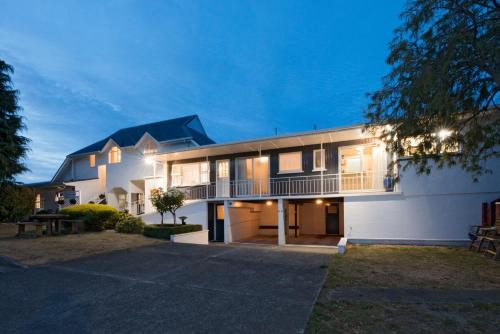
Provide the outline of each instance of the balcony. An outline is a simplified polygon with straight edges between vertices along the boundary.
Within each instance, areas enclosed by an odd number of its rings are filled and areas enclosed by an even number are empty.
[[[217,183],[213,182],[208,184],[189,187],[179,187],[186,195],[186,199],[193,200],[202,199],[227,198],[284,197],[315,195],[324,195],[358,193],[380,192],[385,191],[384,184],[384,178],[387,174],[386,172],[380,173],[364,172],[362,173],[351,173],[305,176],[272,178],[268,179],[244,180],[234,180],[229,182]],[[228,196],[220,196],[220,194],[228,194]],[[221,187],[226,189],[221,191]]]

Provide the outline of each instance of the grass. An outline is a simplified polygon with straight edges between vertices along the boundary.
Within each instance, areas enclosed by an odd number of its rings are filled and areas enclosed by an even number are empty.
[[[18,238],[14,237],[17,227],[10,224],[0,224],[0,255],[9,257],[26,265],[39,265],[54,262],[59,262],[108,252],[164,243],[164,241],[156,239],[148,238],[142,235],[117,233],[113,231],[96,232],[56,236],[32,238]]]
[[[306,332],[311,333],[415,333],[430,332],[453,333],[481,333],[485,331],[495,332],[500,326],[500,300],[462,303],[444,299],[421,303],[405,300],[396,302],[358,298],[339,300],[329,297],[329,292],[333,289],[340,290],[348,288],[376,288],[387,294],[399,289],[429,289],[438,295],[442,292],[450,290],[473,295],[478,291],[491,290],[500,290],[500,263],[476,253],[463,249],[435,247],[387,246],[350,246],[347,253],[343,256],[337,255],[333,257],[325,283],[309,320]]]

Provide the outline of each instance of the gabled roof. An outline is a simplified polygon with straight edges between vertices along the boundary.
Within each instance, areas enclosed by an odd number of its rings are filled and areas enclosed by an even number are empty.
[[[202,133],[189,125],[194,120],[199,120],[198,115],[192,115],[148,124],[121,129],[107,137],[70,154],[70,156],[101,151],[109,140],[112,140],[121,147],[133,146],[147,133],[157,141],[160,142],[182,139],[191,139],[199,145],[206,145],[216,143],[208,137],[201,127]]]

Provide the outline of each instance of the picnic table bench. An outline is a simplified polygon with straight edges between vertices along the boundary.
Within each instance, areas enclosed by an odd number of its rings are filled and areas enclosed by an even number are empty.
[[[30,216],[31,221],[25,221],[16,223],[18,227],[18,231],[16,236],[20,236],[26,232],[26,226],[35,226],[36,236],[43,236],[43,227],[46,226],[46,235],[59,234],[61,231],[61,226],[63,223],[71,225],[71,233],[79,233],[84,221],[76,219],[67,219],[70,218],[68,215],[59,214],[39,214]]]
[[[47,224],[47,235],[52,234],[56,234],[60,233],[60,221],[64,219],[69,219],[70,217],[69,215],[63,214],[35,214],[30,216],[30,220],[31,220],[35,222],[43,222]]]
[[[47,224],[43,222],[35,222],[29,221],[27,222],[17,222],[18,231],[16,235],[16,236],[20,236],[26,232],[26,226],[35,226],[36,235],[38,236],[42,236],[43,234],[43,226]]]
[[[78,220],[74,219],[76,220],[61,220],[61,224],[67,223],[65,224],[71,224],[71,233],[74,234],[78,234],[80,231],[80,227],[83,225],[84,221],[82,220]]]

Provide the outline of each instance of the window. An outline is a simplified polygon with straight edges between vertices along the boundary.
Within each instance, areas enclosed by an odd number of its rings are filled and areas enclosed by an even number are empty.
[[[362,171],[361,157],[349,157],[345,159],[346,166],[345,164],[345,173],[361,173]]]
[[[320,171],[325,170],[325,150],[323,149],[318,149],[313,151],[313,163],[314,161],[313,167],[313,171]]]
[[[190,186],[209,183],[209,166],[208,162],[199,162],[201,163],[178,164],[172,166],[171,176],[172,178],[172,186]]]
[[[217,170],[218,178],[221,179],[225,178],[229,178],[229,162],[228,160],[224,160],[222,161],[218,161],[217,164]]]
[[[36,195],[35,203],[35,207],[36,209],[40,209],[42,208],[41,197],[39,193],[37,194]]]
[[[284,153],[279,155],[279,173],[296,173],[303,172],[302,167],[302,152],[293,152],[289,153]]]
[[[115,146],[111,148],[108,154],[108,161],[110,164],[119,163],[121,162],[121,150],[117,147]]]
[[[91,154],[93,155],[89,155],[89,165],[91,168],[95,167],[95,154]]]
[[[144,147],[144,153],[145,155],[149,154],[153,154],[157,152],[157,148],[155,143],[151,141],[150,141],[146,143]]]

